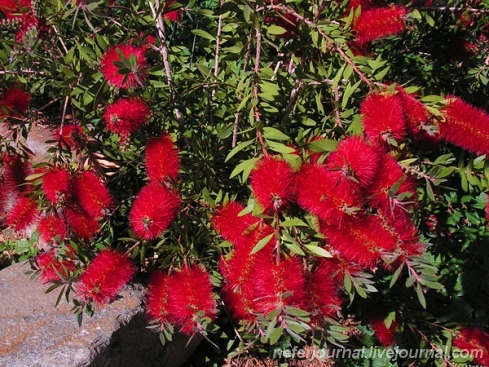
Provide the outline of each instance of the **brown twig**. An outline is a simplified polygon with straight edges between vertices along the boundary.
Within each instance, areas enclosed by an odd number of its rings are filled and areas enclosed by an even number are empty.
[[[172,75],[169,60],[166,35],[165,30],[163,14],[160,10],[160,0],[155,0],[154,6],[151,1],[148,2],[153,16],[155,20],[159,39],[160,43],[159,51],[162,56],[167,83],[169,89],[170,95],[170,102],[173,107],[173,112],[178,122],[183,122],[183,116],[181,112],[177,106],[175,106],[175,101],[176,97]]]
[[[260,29],[256,28],[255,30],[256,44],[254,71],[253,95],[255,102],[253,108],[255,121],[259,123],[261,122],[261,114],[258,107],[259,93],[259,80],[260,62],[261,52],[262,34]],[[263,135],[260,129],[257,129],[256,134],[258,140],[261,146],[262,151],[265,156],[268,155],[265,143],[263,139]]]

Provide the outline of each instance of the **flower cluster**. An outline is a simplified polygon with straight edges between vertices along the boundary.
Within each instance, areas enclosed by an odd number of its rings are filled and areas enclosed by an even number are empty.
[[[153,273],[148,286],[147,305],[147,314],[153,321],[159,324],[161,330],[165,329],[168,324],[176,325],[183,334],[190,335],[203,330],[203,323],[206,318],[210,321],[214,320],[217,314],[217,305],[213,291],[210,276],[203,267],[196,265],[191,266],[186,266],[179,270],[168,274],[161,271]]]
[[[453,342],[454,346],[462,350],[466,350],[471,353],[475,353],[474,357],[474,361],[479,364],[485,366],[489,365],[489,334],[474,327],[466,327],[461,329],[459,333]]]
[[[129,215],[130,226],[138,238],[146,240],[151,240],[162,234],[174,219],[177,213],[181,200],[179,195],[171,186],[167,179],[176,180],[178,176],[179,164],[179,159],[178,150],[172,141],[170,135],[164,133],[160,137],[150,140],[146,148],[146,162],[147,174],[150,180],[148,184],[141,189],[134,202]]]
[[[74,286],[77,296],[82,302],[93,302],[97,305],[102,306],[115,299],[123,287],[133,276],[137,269],[133,263],[124,255],[114,250],[108,249],[100,252],[94,257],[85,270],[78,281]]]
[[[311,312],[315,315],[330,316],[340,307],[339,284],[333,276],[332,267],[328,261],[319,262],[315,270],[311,272],[305,269],[299,257],[293,256],[288,256],[277,258],[274,251],[276,243],[271,236],[274,232],[273,228],[262,220],[250,214],[239,215],[245,208],[236,202],[230,202],[218,210],[212,219],[212,223],[217,232],[224,238],[233,244],[233,251],[230,258],[222,258],[220,266],[221,272],[225,282],[223,289],[223,300],[235,319],[250,322],[254,322],[259,315],[266,316],[275,311],[286,312],[288,307],[300,308]],[[260,241],[265,243],[260,251],[255,251],[255,247]],[[320,323],[321,317],[317,316],[316,321]]]
[[[23,89],[19,87],[12,87],[0,93],[0,119],[11,116],[14,117],[18,117],[26,113],[28,109],[31,99],[31,95]]]
[[[146,70],[147,62],[144,48],[126,44],[119,45],[110,47],[104,54],[101,61],[101,70],[109,84],[116,87],[127,89],[142,85],[147,76]]]
[[[445,107],[441,110],[445,120],[438,124],[440,137],[450,143],[480,155],[489,153],[489,113],[477,107],[470,105],[459,98],[454,96],[447,96]]]
[[[107,128],[112,132],[119,135],[123,140],[127,139],[131,134],[137,131],[149,121],[150,110],[145,101],[139,98],[122,98],[108,106],[103,117],[105,121]]]
[[[362,3],[362,10],[360,16],[354,20],[352,28],[356,33],[356,42],[361,47],[374,41],[392,35],[400,34],[405,28],[405,18],[407,11],[406,7],[402,6],[370,7],[364,7]]]
[[[334,255],[332,259],[321,259],[311,268],[304,266],[299,257],[282,253],[275,228],[269,225],[266,216],[261,218],[246,212],[242,205],[233,201],[220,208],[212,218],[213,228],[226,240],[232,243],[233,249],[229,257],[221,259],[221,272],[224,279],[223,300],[237,320],[254,321],[258,315],[266,316],[275,311],[286,312],[288,306],[308,310],[313,317],[312,322],[321,323],[322,318],[333,316],[341,306],[342,301],[339,293],[345,272],[354,273],[361,270],[372,270],[382,265],[387,271],[392,271],[413,256],[425,251],[409,212],[416,204],[416,189],[411,177],[406,176],[394,157],[377,141],[368,142],[357,136],[349,136],[339,142],[335,150],[323,160],[313,156],[310,162],[306,162],[296,171],[283,159],[268,155],[259,160],[250,174],[251,189],[256,202],[265,214],[274,214],[275,221],[297,204],[318,218],[320,223],[320,231],[326,238],[325,248]],[[399,101],[401,118],[404,123],[402,106]],[[397,259],[393,262],[382,260],[387,257]]]

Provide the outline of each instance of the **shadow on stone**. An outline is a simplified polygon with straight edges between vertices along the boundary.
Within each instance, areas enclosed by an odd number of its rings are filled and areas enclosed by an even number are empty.
[[[173,341],[164,347],[161,345],[158,334],[146,328],[147,324],[147,319],[144,314],[138,314],[127,324],[121,328],[112,335],[110,343],[104,351],[98,351],[97,355],[88,367],[178,367],[184,364],[196,349],[202,338],[194,338],[187,346],[188,338],[184,335],[180,334],[176,334]]]

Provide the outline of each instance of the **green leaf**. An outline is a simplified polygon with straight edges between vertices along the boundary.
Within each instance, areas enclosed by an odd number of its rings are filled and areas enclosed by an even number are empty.
[[[304,247],[310,252],[320,257],[330,258],[333,257],[331,253],[324,249],[318,246],[312,245],[305,245]]]
[[[338,144],[338,141],[330,139],[321,139],[308,143],[308,148],[314,152],[330,152],[335,150]]]
[[[422,306],[422,307],[426,309],[426,301],[421,285],[418,283],[416,286],[416,293],[419,301]]]
[[[248,140],[250,141],[239,142],[228,154],[225,159],[225,162],[229,161],[230,159],[240,151],[249,146],[255,141],[251,140]]]
[[[290,140],[289,136],[288,136],[279,130],[272,127],[264,127],[263,130],[263,135],[265,139],[282,141],[289,140]]]
[[[285,33],[286,31],[286,29],[282,27],[272,24],[272,25],[266,27],[268,33],[272,35],[281,35]]]
[[[267,141],[269,149],[279,153],[288,154],[295,152],[295,148],[288,146],[284,144],[272,141]]]
[[[208,32],[201,29],[192,29],[191,32],[193,34],[209,40],[212,41],[216,40],[215,39],[215,37],[208,33]]]
[[[268,244],[273,237],[274,235],[274,233],[271,234],[263,238],[255,245],[250,253],[251,254],[253,254],[259,251]]]

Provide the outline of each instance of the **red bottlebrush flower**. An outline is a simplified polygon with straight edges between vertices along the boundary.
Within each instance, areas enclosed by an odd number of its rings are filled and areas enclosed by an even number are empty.
[[[445,118],[445,122],[440,122],[438,126],[441,138],[452,144],[480,155],[489,153],[489,114],[483,110],[473,106],[454,96],[448,96],[446,105],[442,112]]]
[[[217,313],[217,305],[212,288],[211,280],[209,274],[199,266],[195,265],[191,267],[186,267],[171,275],[171,280],[168,285],[169,289],[169,304],[171,312],[171,319],[179,326],[182,333],[188,335],[192,335],[195,331],[200,331],[201,327],[199,320],[202,317],[198,314],[203,311],[203,316],[214,320]]]
[[[89,215],[80,208],[75,207],[74,208],[68,207],[64,207],[64,213],[67,223],[69,227],[76,236],[82,239],[89,239],[93,237],[100,229],[100,225],[95,218]]]
[[[345,189],[349,187],[353,189],[366,187],[371,183],[376,174],[378,169],[380,153],[378,147],[373,147],[368,144],[361,138],[357,136],[350,136],[340,142],[335,151],[331,153],[325,162],[326,169],[331,172],[337,181],[337,185],[345,186]]]
[[[0,98],[0,117],[5,116],[22,114],[26,112],[28,108],[31,99],[31,95],[29,93],[18,87],[13,87],[3,92]]]
[[[408,93],[403,87],[397,87],[398,94],[401,101],[404,112],[407,130],[417,139],[421,141],[436,143],[438,139],[436,128],[435,126],[430,126],[428,122],[429,120],[430,114],[426,106],[413,95]]]
[[[365,215],[348,222],[345,226],[340,229],[334,226],[324,226],[321,230],[335,250],[339,251],[342,257],[349,261],[353,262],[366,269],[375,267],[380,259],[382,252],[391,252],[395,249],[398,239],[393,233],[385,228],[378,216],[374,215]]]
[[[395,35],[401,33],[405,28],[405,24],[404,19],[407,12],[407,8],[403,6],[392,6],[388,7],[374,8],[363,11],[353,25],[353,30],[357,32],[357,43],[361,46],[378,39],[384,38],[391,35]]]
[[[323,258],[318,261],[315,270],[308,276],[307,289],[309,301],[309,308],[312,312],[314,318],[334,317],[341,308],[342,302],[339,290],[338,275],[339,271],[339,266],[336,260],[331,258]]]
[[[150,110],[146,103],[141,98],[124,98],[115,102],[108,106],[104,115],[104,119],[109,130],[119,135],[124,139],[128,137],[133,133],[137,131],[149,121]]]
[[[76,266],[72,261],[65,259],[58,259],[54,251],[48,251],[40,254],[36,256],[34,260],[37,267],[40,271],[39,277],[42,283],[46,283],[58,281],[62,280],[62,277],[66,277],[70,271],[76,271]]]
[[[404,211],[407,207],[417,202],[417,196],[415,184],[410,177],[406,176],[397,162],[390,154],[384,153],[381,158],[378,173],[369,187],[367,191],[368,203],[375,208],[381,213],[386,216],[395,216],[400,212]]]
[[[42,188],[47,199],[47,200],[53,204],[56,204],[62,202],[71,195],[71,185],[70,181],[71,177],[70,173],[64,168],[60,167],[54,167],[47,171],[42,177]]]
[[[256,254],[250,255],[249,252],[240,251],[234,253],[232,258],[226,261],[222,259],[220,265],[220,269],[224,279],[225,283],[222,289],[222,296],[227,309],[231,312],[232,316],[237,320],[255,321],[256,317],[256,311],[254,308],[254,299],[252,283],[253,283],[253,275],[255,260],[256,256],[263,256],[264,252],[260,252]]]
[[[104,216],[106,210],[109,210],[113,204],[113,199],[109,191],[97,175],[91,171],[84,171],[73,179],[73,190],[77,201],[87,214],[94,217],[99,217]]]
[[[14,19],[20,17],[22,13],[26,12],[27,10],[31,8],[31,0],[2,0],[0,3],[0,11],[5,15],[6,19]]]
[[[295,175],[290,165],[285,160],[268,156],[265,157],[258,161],[250,176],[251,182],[251,187],[254,195],[258,203],[265,212],[271,212],[287,206],[293,199],[295,191]]]
[[[162,271],[158,271],[152,274],[148,285],[146,314],[153,320],[158,320],[163,330],[165,323],[169,322],[171,310],[169,304],[169,300],[170,296],[169,291],[169,286],[170,276]]]
[[[57,215],[48,215],[41,218],[38,224],[38,228],[40,239],[48,243],[54,242],[57,236],[61,242],[68,234],[66,225],[63,219]]]
[[[130,281],[137,269],[130,259],[115,250],[109,249],[100,252],[94,257],[87,267],[85,271],[81,276],[78,283],[74,286],[76,293],[81,300],[92,301],[99,305],[104,305],[115,299],[125,284]]]
[[[130,225],[136,236],[142,239],[151,240],[160,235],[170,224],[174,219],[177,213],[180,203],[180,197],[174,192],[170,191],[157,183],[150,183],[141,189],[134,202],[129,215]]]
[[[367,140],[374,142],[378,142],[382,144],[389,143],[391,139],[397,142],[403,141],[406,133],[406,125],[402,103],[400,98],[397,94],[385,93],[369,94],[361,104],[362,123]]]
[[[297,177],[297,201],[299,205],[321,219],[329,223],[337,223],[340,225],[359,211],[363,204],[360,197],[359,193],[343,186],[337,185],[337,180],[331,172],[327,172],[325,166],[309,164],[302,167]]]
[[[149,140],[145,152],[145,161],[147,176],[152,180],[162,182],[166,181],[170,178],[177,181],[180,167],[179,154],[178,149],[173,142],[170,134],[164,134],[159,137]]]
[[[260,256],[256,258],[253,275],[254,275],[252,283],[254,297],[254,309],[266,316],[273,311],[277,310],[282,310],[287,306],[291,306],[303,309],[308,307],[307,300],[305,275],[299,258],[294,257],[285,259],[277,263],[274,261],[273,256]]]
[[[133,88],[139,85],[142,85],[143,81],[147,76],[145,69],[148,65],[144,52],[142,48],[129,45],[123,44],[121,45],[113,46],[108,49],[103,56],[101,62],[101,70],[110,85],[122,88]]]
[[[348,4],[348,10],[353,9],[351,8],[355,9],[361,6],[362,11],[369,9],[375,6],[375,5],[372,0],[350,0]]]
[[[5,186],[14,190],[20,193],[27,193],[30,189],[29,185],[24,185],[26,177],[32,173],[32,167],[29,161],[26,160],[17,154],[10,154],[2,157],[3,169],[3,179]]]
[[[61,128],[57,128],[55,131],[55,136],[57,141],[65,148],[74,149],[78,149],[80,145],[80,141],[84,139],[84,135],[82,131],[82,127],[79,125],[75,125],[66,125]]]
[[[489,366],[489,333],[480,330],[474,327],[465,327],[460,330],[460,332],[453,341],[453,345],[461,350],[466,351],[474,357],[474,361],[479,364],[485,366]]]
[[[212,218],[212,224],[215,230],[226,240],[239,247],[239,245],[243,242],[243,238],[246,233],[249,233],[259,226],[259,219],[250,214],[239,216],[240,212],[246,208],[237,202],[230,202],[219,209]]]
[[[395,334],[398,324],[395,320],[392,321],[388,329],[386,325],[383,317],[376,317],[371,319],[369,323],[377,338],[381,344],[385,347],[392,346],[395,342]]]
[[[22,230],[34,223],[38,216],[37,203],[31,199],[23,196],[18,198],[16,202],[11,211],[7,214],[6,221],[6,225],[18,231]]]
[[[171,22],[178,22],[180,21],[182,17],[181,10],[179,9],[167,11],[176,1],[177,0],[168,0],[165,4],[163,10],[164,14],[164,18],[170,21]]]
[[[18,42],[22,42],[24,36],[32,29],[33,29],[37,28],[39,24],[39,20],[38,20],[33,12],[30,11],[22,15],[21,20],[20,29],[17,33],[15,38],[17,43]]]

